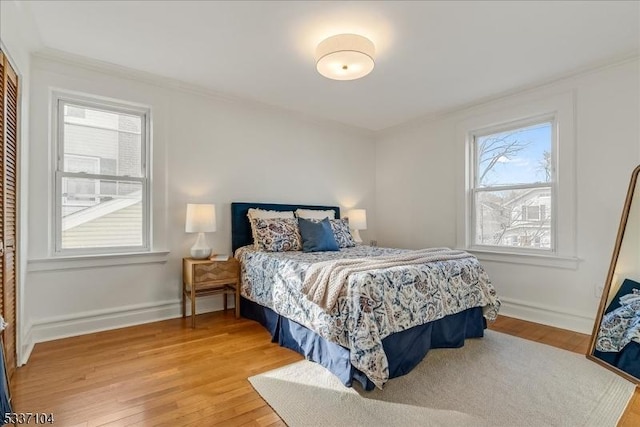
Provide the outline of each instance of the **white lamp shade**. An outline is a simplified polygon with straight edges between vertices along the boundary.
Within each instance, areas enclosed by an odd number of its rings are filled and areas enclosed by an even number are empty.
[[[362,36],[354,34],[340,34],[328,38],[322,41],[318,46],[316,50],[316,61],[317,71],[325,77],[336,80],[354,80],[365,76],[373,70],[374,66],[374,61],[375,47],[370,40]]]
[[[187,204],[186,219],[185,232],[216,232],[216,213],[214,204]]]
[[[347,212],[347,217],[349,221],[349,225],[351,229],[358,230],[366,230],[367,228],[366,209],[352,209]]]

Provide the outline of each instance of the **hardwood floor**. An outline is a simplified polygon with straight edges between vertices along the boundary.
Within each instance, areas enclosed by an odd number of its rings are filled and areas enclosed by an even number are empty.
[[[12,381],[14,412],[53,413],[57,426],[194,426],[227,425],[276,426],[285,424],[252,388],[246,377],[300,360],[301,356],[270,342],[269,334],[255,322],[243,319],[236,320],[233,312],[198,315],[197,329],[191,329],[188,319],[176,319],[59,340],[36,345],[28,364],[18,369]],[[584,354],[588,346],[588,336],[519,320],[501,317],[490,328],[496,330]],[[620,426],[640,425],[640,398],[637,390],[621,421]]]

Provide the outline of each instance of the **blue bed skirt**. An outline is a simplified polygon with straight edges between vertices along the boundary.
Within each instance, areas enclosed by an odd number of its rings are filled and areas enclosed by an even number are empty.
[[[466,338],[478,338],[483,336],[486,325],[486,321],[482,314],[482,308],[478,307],[391,335],[383,340],[383,345],[389,364],[389,377],[393,378],[407,374],[422,360],[431,348],[458,348],[463,346]],[[355,379],[366,390],[372,390],[375,386],[364,374],[350,364],[349,350],[337,344],[328,341],[307,328],[267,308],[241,297],[241,316],[254,320],[263,325],[271,334],[273,342],[302,354],[305,358],[320,364],[337,376],[349,388]]]
[[[602,352],[594,349],[594,356],[624,371],[637,378],[640,378],[640,344],[634,341],[632,341],[625,346],[620,352]]]

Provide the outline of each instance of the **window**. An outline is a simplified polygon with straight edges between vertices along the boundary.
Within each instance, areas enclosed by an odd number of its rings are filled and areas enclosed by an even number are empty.
[[[99,203],[100,198],[96,196],[100,194],[100,181],[91,181],[79,178],[70,178],[63,181],[62,200],[62,214],[63,218],[73,213],[82,209]],[[65,162],[70,172],[96,174],[100,174],[100,157],[94,157],[65,154]]]
[[[457,207],[456,240],[457,247],[470,251],[483,261],[573,269],[578,267],[576,226],[577,222],[576,159],[576,92],[550,90],[544,93],[520,94],[493,101],[473,109],[456,123],[457,183]],[[541,152],[547,151],[549,167],[533,170],[538,174],[515,174],[525,161],[535,165],[542,157],[528,155],[537,143],[528,144],[528,149],[495,158],[494,165],[481,181],[480,165],[477,147],[483,138],[524,131],[534,127],[547,128],[549,137]],[[510,191],[528,193],[510,204],[504,203]],[[505,223],[504,238],[495,243],[500,234],[493,236],[488,227],[498,228]],[[539,206],[536,219],[536,207],[529,211],[528,206]],[[547,170],[551,173],[548,178],[541,173]],[[527,131],[518,137],[524,140]],[[537,232],[532,232],[535,226],[541,229]]]
[[[546,220],[546,213],[547,205],[522,205],[522,219],[531,221],[532,220]]]
[[[85,109],[72,106],[68,105],[66,108],[65,113],[67,117],[85,118]]]
[[[555,208],[553,204],[554,184],[555,121],[552,116],[473,132],[471,136],[472,182],[470,195],[472,238],[471,247],[515,248],[553,251],[555,242],[553,215]]]
[[[148,110],[123,104],[80,98],[57,94],[55,110],[57,127],[57,158],[55,172],[55,253],[62,254],[112,253],[149,250],[149,173],[147,165],[149,116]]]

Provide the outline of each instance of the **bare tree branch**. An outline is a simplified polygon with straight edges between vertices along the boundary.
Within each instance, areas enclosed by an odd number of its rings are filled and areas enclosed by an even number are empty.
[[[502,159],[511,160],[521,151],[532,143],[529,141],[523,141],[513,137],[518,133],[516,132],[499,137],[486,138],[480,145],[479,150],[479,165],[486,164],[480,174],[479,182],[483,182],[486,176]]]
[[[550,152],[545,150],[543,153],[543,159],[539,161],[538,168],[538,170],[542,170],[544,172],[545,176],[545,182],[550,182],[551,180],[551,154]]]

